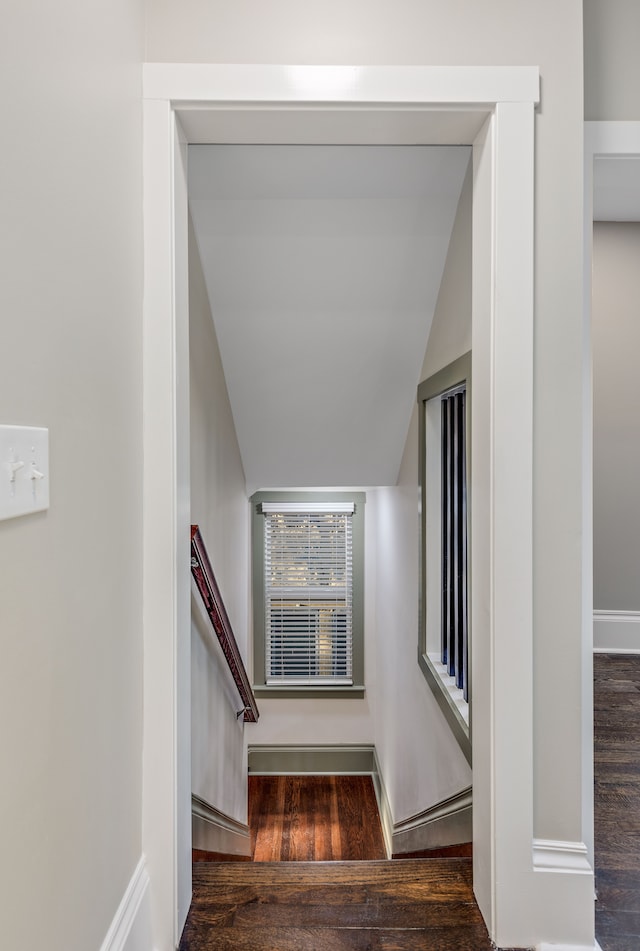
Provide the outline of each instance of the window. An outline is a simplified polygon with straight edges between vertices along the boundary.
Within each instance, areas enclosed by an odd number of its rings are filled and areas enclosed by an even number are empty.
[[[363,690],[363,605],[364,493],[262,493],[253,496],[254,680],[256,692],[271,695],[310,694],[332,696]]]
[[[422,383],[418,389],[420,420],[420,493],[421,501],[420,588],[419,664],[468,760],[471,756],[470,731],[470,675],[468,537],[470,499],[469,486],[469,470],[471,357],[470,352]]]

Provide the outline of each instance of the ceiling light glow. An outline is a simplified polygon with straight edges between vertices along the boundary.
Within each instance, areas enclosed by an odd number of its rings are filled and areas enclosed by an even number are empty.
[[[332,98],[344,93],[355,85],[361,73],[361,67],[349,66],[312,66],[288,66],[288,74],[297,91],[305,94],[307,98],[320,99]]]

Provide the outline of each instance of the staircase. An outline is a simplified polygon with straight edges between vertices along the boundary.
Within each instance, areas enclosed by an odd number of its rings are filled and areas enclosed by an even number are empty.
[[[489,951],[493,948],[472,893],[471,859],[460,858],[441,858],[386,861],[243,863],[216,862],[196,863],[193,868],[193,899],[179,951],[316,951]]]

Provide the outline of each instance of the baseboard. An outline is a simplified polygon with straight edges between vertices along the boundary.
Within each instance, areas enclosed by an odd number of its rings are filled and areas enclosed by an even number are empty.
[[[640,653],[640,612],[610,611],[593,611],[593,646],[595,652],[608,653]]]
[[[382,828],[385,847],[388,858],[391,858],[393,853],[393,818],[389,801],[376,750],[373,750],[374,769],[372,776]]]
[[[99,951],[152,951],[153,945],[151,923],[150,893],[149,889],[150,881],[144,856],[142,856],[135,870]]]
[[[424,851],[472,841],[473,836],[472,823],[472,787],[466,787],[458,793],[442,801],[415,815],[395,824],[393,828],[392,845],[392,854],[397,855],[408,852]]]
[[[223,813],[196,795],[192,795],[192,848],[203,851],[224,853],[228,855],[251,856],[250,834],[248,825],[240,822]]]
[[[258,775],[295,775],[307,773],[317,775],[355,775],[360,774],[373,775],[375,768],[374,746],[367,744],[346,744],[342,745],[251,745],[248,749],[249,774]]]

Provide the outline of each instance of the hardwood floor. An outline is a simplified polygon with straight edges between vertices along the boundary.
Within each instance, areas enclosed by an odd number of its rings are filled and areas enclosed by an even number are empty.
[[[640,655],[608,655],[596,654],[594,661],[595,851],[597,901],[596,906],[596,935],[603,951],[638,951],[640,947]]]
[[[467,951],[491,951],[492,945],[473,896],[470,859],[433,859],[423,860],[356,862],[203,863],[194,865],[193,900],[179,951],[324,951]]]
[[[354,861],[385,859],[386,855],[374,787],[370,776],[249,776],[249,822],[253,858],[255,862],[302,861]]]

